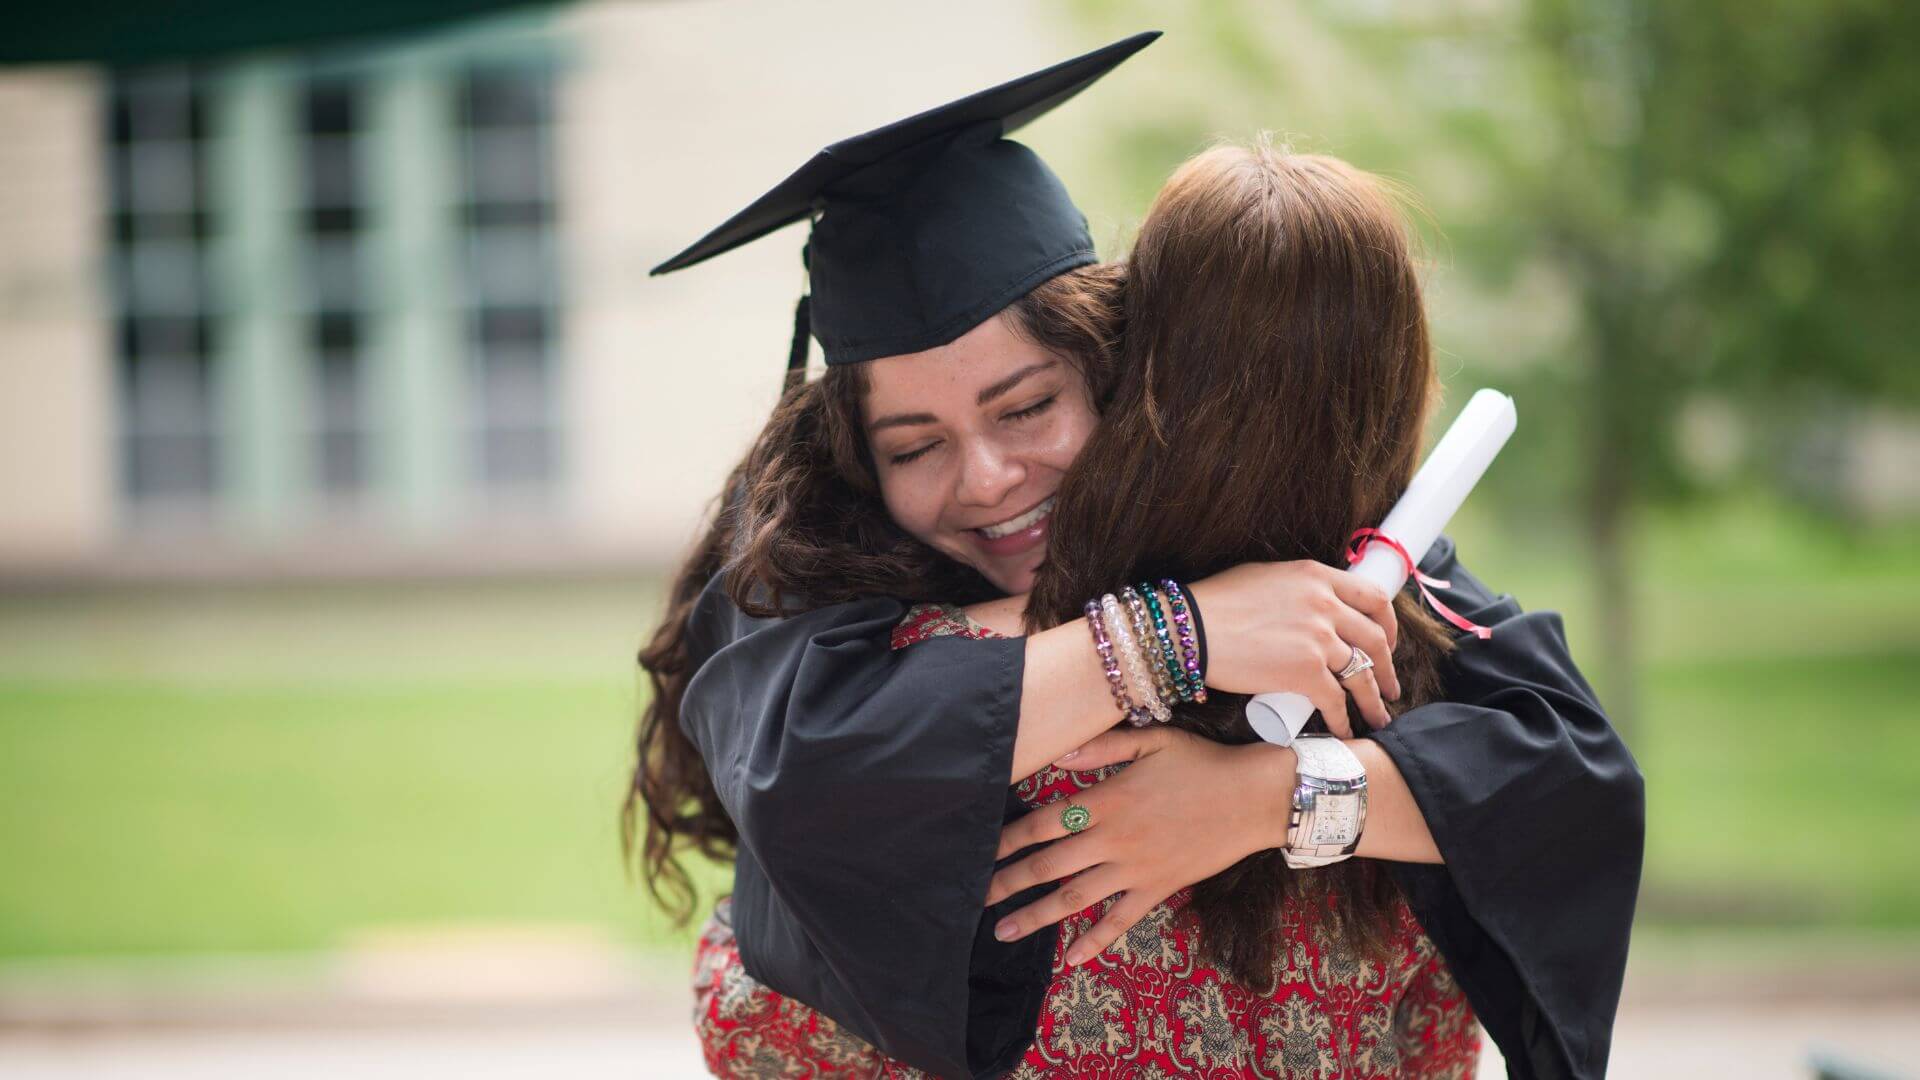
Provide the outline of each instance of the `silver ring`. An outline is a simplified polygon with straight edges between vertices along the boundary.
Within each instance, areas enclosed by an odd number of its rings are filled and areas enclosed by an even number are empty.
[[[1343,682],[1360,673],[1374,667],[1374,663],[1370,657],[1357,647],[1352,647],[1352,653],[1348,663],[1336,675],[1336,679]]]

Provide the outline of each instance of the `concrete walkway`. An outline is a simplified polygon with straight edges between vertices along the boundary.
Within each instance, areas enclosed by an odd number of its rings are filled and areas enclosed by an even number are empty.
[[[389,1080],[555,1080],[630,1080],[704,1076],[699,1053],[687,1030],[663,1027],[652,1017],[623,1025],[600,1019],[578,1024],[552,1021],[387,1029],[89,1031],[82,1033],[0,1031],[0,1076],[13,1080],[258,1080]],[[1822,1045],[1893,1075],[1920,1078],[1920,1008],[1802,1008],[1754,1011],[1697,1005],[1623,1015],[1613,1055],[1612,1075],[1635,1078],[1737,1077],[1746,1080],[1808,1078],[1808,1048]],[[1496,1053],[1483,1060],[1482,1078],[1505,1075]]]
[[[379,1031],[208,1032],[118,1033],[74,1039],[45,1035],[0,1037],[0,1075],[12,1080],[364,1080],[452,1080],[630,1080],[705,1076],[700,1055],[690,1033],[594,1025],[577,1027],[473,1028]]]
[[[576,1080],[699,1077],[704,1069],[687,1021],[690,1004],[685,984],[664,973],[684,969],[684,959],[592,953],[573,948],[505,949],[496,944],[480,949],[396,950],[373,956],[171,963],[149,970],[123,964],[14,967],[0,973],[0,1078],[7,1080],[362,1080],[456,1078],[460,1080]],[[1808,1078],[1810,1053],[1819,1049],[1888,1077],[1920,1078],[1920,957],[1907,942],[1824,943],[1816,954],[1772,952],[1740,938],[1735,948],[1648,942],[1662,962],[1631,964],[1612,1056],[1612,1076],[1637,1078]],[[1481,1076],[1502,1077],[1505,1069],[1489,1042]]]

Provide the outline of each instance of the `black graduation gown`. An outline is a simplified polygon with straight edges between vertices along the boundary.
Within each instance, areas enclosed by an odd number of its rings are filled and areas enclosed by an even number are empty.
[[[707,586],[690,617],[692,656],[702,661],[683,698],[680,723],[699,750],[739,836],[732,909],[734,935],[747,973],[773,989],[816,1008],[892,1056],[944,1077],[998,1075],[1015,1065],[1033,1036],[1051,968],[1056,929],[1007,945],[994,939],[983,907],[1002,825],[1024,810],[1008,785],[1024,661],[1021,639],[936,638],[895,652],[890,632],[907,611],[899,601],[871,598],[777,620],[750,619],[730,602],[718,578]],[[1018,897],[993,909],[1003,915],[1018,906]]]
[[[823,1011],[890,1055],[942,1076],[998,1076],[1020,1060],[1035,1030],[1057,936],[1051,930],[1008,945],[993,940],[990,927],[1032,894],[981,910],[1002,823],[1023,811],[1007,786],[1025,650],[1020,640],[935,639],[893,652],[889,635],[906,608],[892,599],[869,599],[770,621],[745,616],[711,583],[692,613],[692,648],[701,665],[684,698],[680,723],[699,748],[741,836],[733,908],[734,930],[746,972],[771,988]],[[1445,700],[1406,712],[1377,737],[1402,771],[1447,863],[1443,866],[1395,865],[1395,878],[1517,1078],[1603,1076],[1638,887],[1644,827],[1644,790],[1639,771],[1571,660],[1557,614],[1523,613],[1510,597],[1496,597],[1461,567],[1444,537],[1421,564],[1453,587],[1439,591],[1452,608],[1495,630],[1491,640],[1463,639],[1447,671]]]
[[[1451,584],[1435,591],[1453,610],[1494,631],[1490,640],[1462,637],[1445,672],[1443,700],[1407,712],[1373,735],[1400,768],[1446,863],[1442,865],[1393,864],[1393,876],[1517,1078],[1604,1077],[1640,880],[1644,839],[1644,783],[1636,764],[1571,659],[1558,613],[1524,613],[1511,596],[1497,596],[1458,563],[1452,542],[1443,536],[1421,563],[1424,571]]]

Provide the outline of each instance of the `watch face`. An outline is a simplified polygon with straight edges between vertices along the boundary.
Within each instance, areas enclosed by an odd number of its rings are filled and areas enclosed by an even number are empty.
[[[1358,796],[1330,796],[1322,794],[1315,799],[1313,825],[1307,843],[1312,846],[1350,843],[1356,838],[1359,827],[1358,813],[1360,804]]]

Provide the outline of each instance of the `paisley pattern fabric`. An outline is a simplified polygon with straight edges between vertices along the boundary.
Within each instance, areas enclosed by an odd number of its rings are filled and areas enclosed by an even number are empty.
[[[1287,908],[1281,928],[1283,946],[1271,986],[1250,992],[1201,962],[1196,935],[1176,917],[1189,898],[1184,890],[1151,912],[1100,957],[1071,969],[1062,960],[1070,943],[1095,925],[1106,904],[1092,906],[1064,921],[1034,1042],[1011,1076],[1016,1080],[1070,1077],[1114,1078],[1265,1077],[1322,1080],[1383,1077],[1470,1078],[1476,1069],[1481,1034],[1465,997],[1404,903],[1398,905],[1388,951],[1381,960],[1354,956],[1334,943],[1320,910]],[[929,1074],[887,1057],[826,1017],[753,981],[742,967],[724,899],[706,925],[696,949],[694,1021],[709,1069],[723,1077],[922,1078]],[[896,649],[939,635],[992,636],[955,608],[925,604],[911,610],[892,636]],[[1016,786],[1017,795],[1030,807],[1047,806],[1097,783],[1114,770],[1078,773],[1048,767]]]

